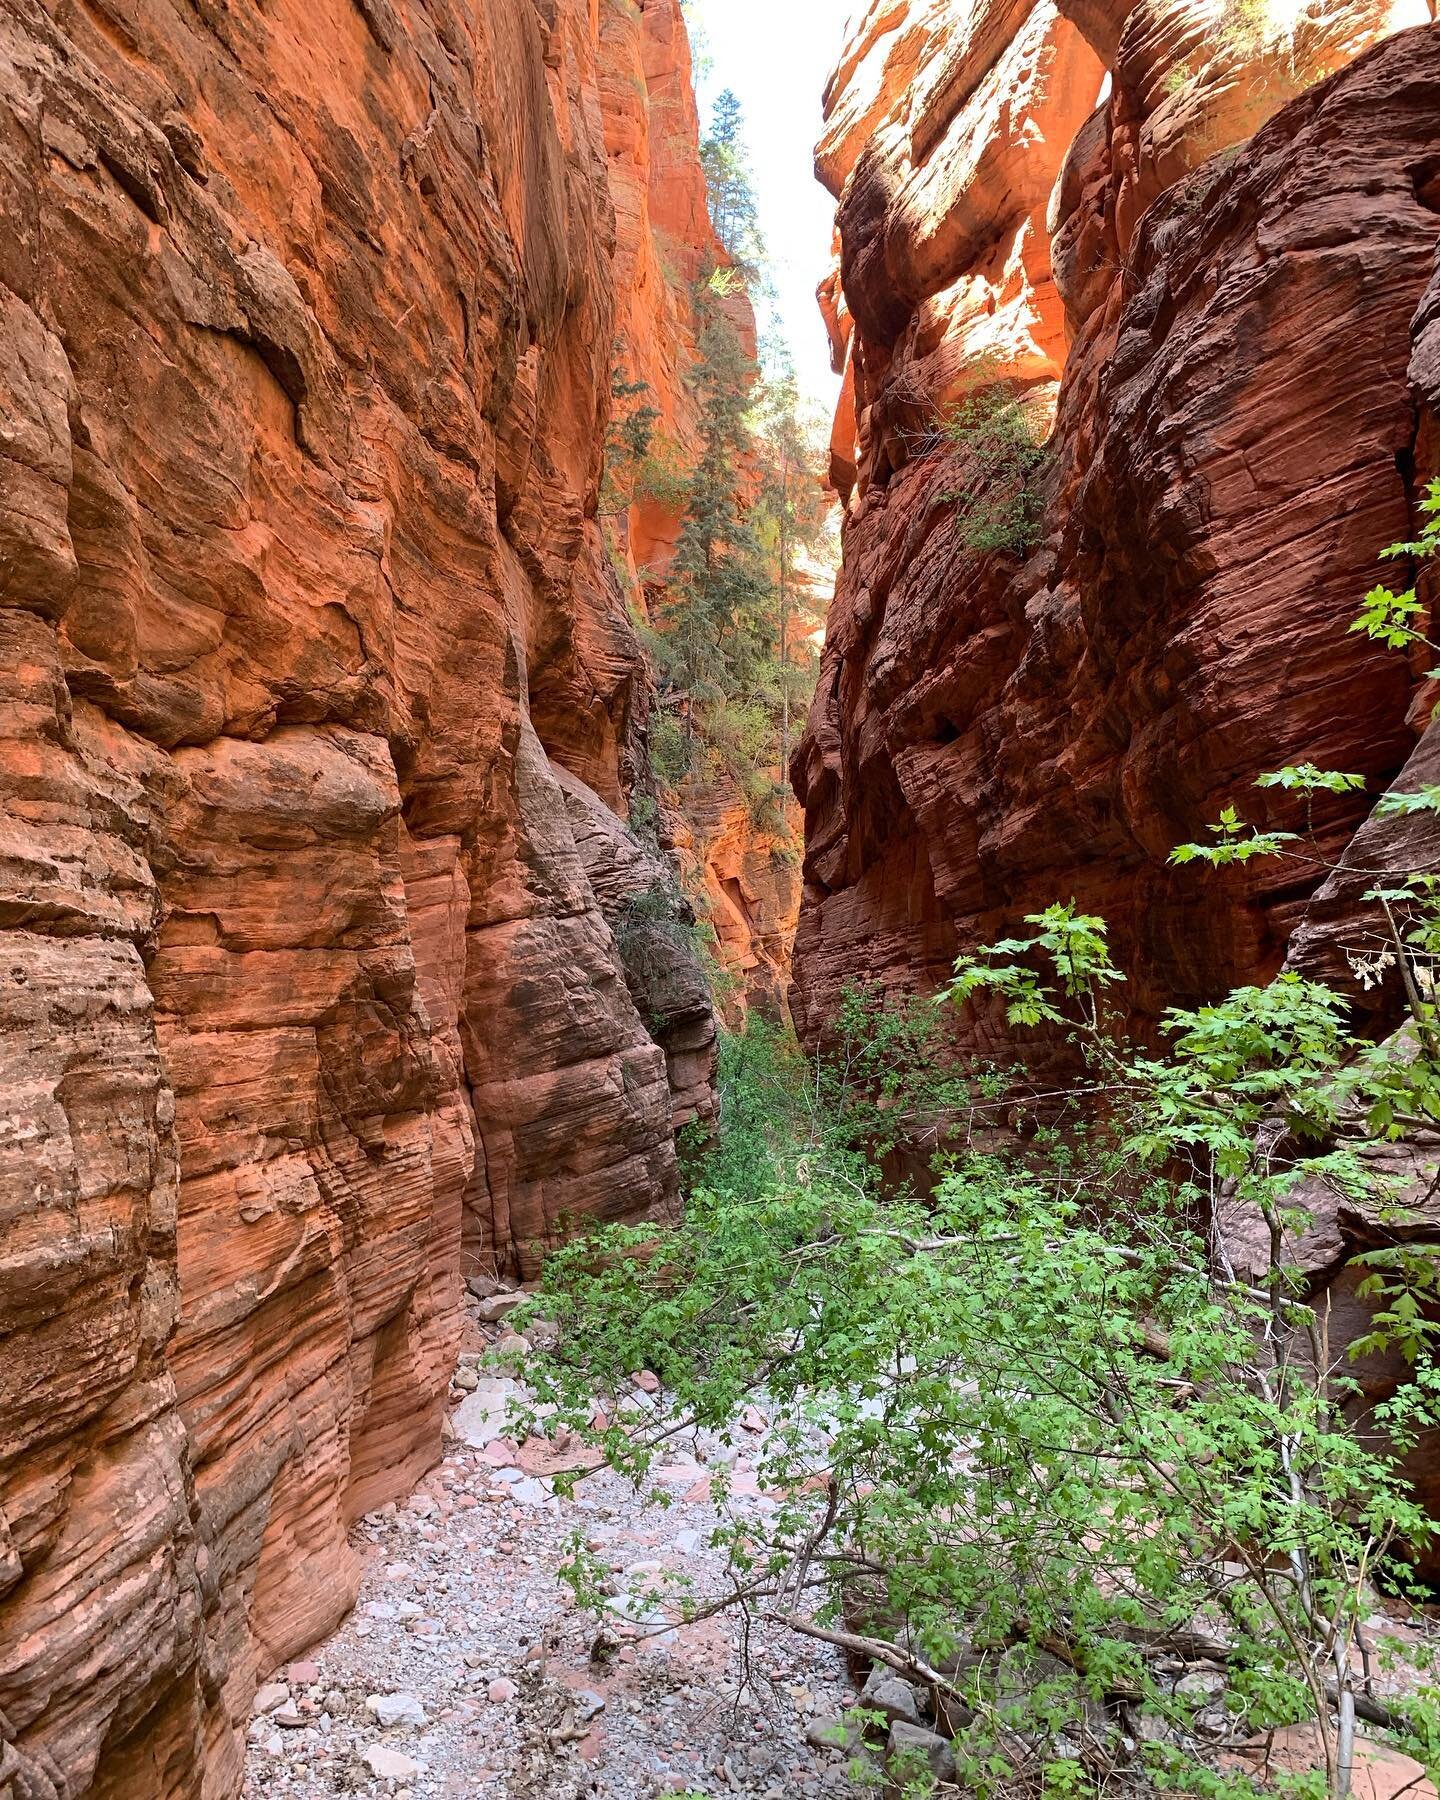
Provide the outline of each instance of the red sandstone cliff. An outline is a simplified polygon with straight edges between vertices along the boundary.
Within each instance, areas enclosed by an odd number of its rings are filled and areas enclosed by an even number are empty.
[[[681,243],[704,215],[677,0],[297,0],[204,10],[162,0],[0,0],[0,1481],[0,1796],[157,1800],[236,1791],[241,1728],[257,1678],[331,1626],[354,1591],[348,1522],[409,1484],[437,1453],[462,1251],[526,1266],[567,1214],[640,1213],[674,1193],[673,1121],[706,1108],[713,1026],[691,987],[660,1025],[637,1012],[606,908],[624,907],[624,870],[603,844],[643,759],[644,673],[595,517],[618,306],[646,249],[628,202],[638,183],[679,195],[666,226]],[[662,387],[674,362],[673,301],[653,266],[646,367]],[[663,68],[663,106],[635,109],[639,82]]]
[[[677,5],[653,3],[642,8],[611,7],[603,18],[601,75],[610,184],[617,212],[615,372],[620,382],[642,386],[623,406],[654,410],[651,458],[662,479],[631,469],[620,485],[619,510],[606,520],[610,550],[631,606],[642,616],[661,593],[684,523],[684,505],[675,480],[699,451],[698,400],[690,376],[701,332],[693,285],[732,260],[711,225],[704,176],[695,149],[700,134],[688,38]],[[799,907],[799,810],[789,806],[784,830],[757,824],[733,783],[689,779],[678,791],[660,793],[659,835],[668,850],[678,851],[683,883],[709,933],[714,964],[733,991],[725,1010],[736,1023],[751,1000],[773,1014],[782,1010]],[[756,321],[747,288],[738,282],[719,301],[752,361],[756,354]]]
[[[672,827],[686,881],[713,936],[711,952],[720,976],[717,1004],[730,1025],[739,1026],[751,1008],[771,1019],[781,1018],[787,1007],[791,954],[800,911],[800,816],[793,803],[787,803],[777,824],[758,824],[744,798],[725,786],[710,788],[697,785],[684,794]]]
[[[794,1009],[804,1036],[820,1034],[846,979],[924,991],[944,976],[959,944],[990,938],[1025,912],[1071,896],[1111,920],[1138,1018],[1276,969],[1308,894],[1279,863],[1209,880],[1164,860],[1268,769],[1307,759],[1389,782],[1414,746],[1411,672],[1392,654],[1346,632],[1383,545],[1406,534],[1418,480],[1436,468],[1433,414],[1411,364],[1434,312],[1420,311],[1440,240],[1440,33],[1409,29],[1324,81],[1366,44],[1426,15],[1423,7],[1315,6],[1264,40],[1245,41],[1229,8],[876,3],[862,19],[831,86],[819,168],[839,197],[839,276],[821,295],[848,373],[835,444],[835,473],[849,494],[842,569],[815,706],[793,773],[807,812],[806,892],[795,958]],[[1025,555],[968,551],[956,532],[956,494],[975,469],[936,436],[935,422],[970,383],[1009,375],[1053,416],[1038,540]],[[1324,837],[1338,851],[1364,815],[1363,797],[1323,812]],[[1011,1053],[1003,1018],[974,1021],[980,1047]]]

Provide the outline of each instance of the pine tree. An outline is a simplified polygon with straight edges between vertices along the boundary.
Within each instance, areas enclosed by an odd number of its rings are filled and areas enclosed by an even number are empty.
[[[735,734],[727,712],[751,706],[759,696],[773,645],[770,586],[761,545],[743,489],[744,473],[753,450],[747,416],[754,373],[735,330],[712,295],[701,286],[699,356],[693,375],[699,406],[700,451],[686,493],[684,523],[671,573],[662,629],[654,646],[663,681],[685,696],[688,741],[699,734],[712,742]]]
[[[794,712],[813,690],[816,658],[813,640],[824,620],[801,560],[816,557],[832,534],[831,509],[816,473],[823,459],[818,422],[803,416],[793,362],[784,350],[771,358],[776,372],[766,384],[759,407],[764,476],[758,503],[759,527],[773,570],[778,726],[777,758],[782,782],[788,779]]]
[[[718,97],[712,114],[711,129],[701,146],[702,162],[706,178],[712,224],[724,248],[738,267],[752,274],[758,271],[766,256],[744,138],[743,115],[738,97],[728,88]]]

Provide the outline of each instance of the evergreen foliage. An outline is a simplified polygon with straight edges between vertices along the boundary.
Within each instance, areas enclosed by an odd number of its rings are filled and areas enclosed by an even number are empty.
[[[716,100],[709,131],[701,143],[701,161],[706,180],[711,221],[719,241],[737,268],[751,275],[759,274],[767,255],[759,224],[753,185],[745,143],[742,108],[733,90],[726,88]]]
[[[757,822],[783,829],[785,781],[795,724],[813,688],[820,618],[802,563],[825,546],[830,510],[817,474],[822,459],[818,430],[803,416],[793,369],[783,351],[770,353],[771,374],[763,379],[737,329],[736,290],[757,281],[764,261],[737,100],[728,92],[718,101],[704,155],[717,234],[736,263],[711,270],[692,290],[698,354],[688,376],[695,404],[699,449],[687,467],[674,445],[654,432],[654,418],[633,387],[616,379],[617,405],[631,406],[612,428],[606,491],[674,508],[682,522],[677,551],[663,581],[651,583],[641,631],[656,674],[661,701],[652,729],[652,761],[666,784],[727,782],[744,798]]]

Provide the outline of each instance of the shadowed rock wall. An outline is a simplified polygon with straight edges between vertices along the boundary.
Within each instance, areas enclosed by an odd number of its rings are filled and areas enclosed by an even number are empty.
[[[674,1194],[673,1118],[703,1109],[710,1076],[701,1001],[690,995],[680,1094],[635,1004],[565,804],[571,778],[613,814],[642,765],[646,698],[637,647],[594,518],[610,390],[622,150],[610,150],[612,0],[299,0],[205,9],[166,0],[0,0],[0,1797],[155,1799],[237,1791],[240,1737],[257,1679],[334,1624],[354,1593],[348,1523],[409,1485],[437,1454],[463,1255],[527,1270],[565,1216],[639,1214]],[[663,154],[698,177],[693,118]],[[648,17],[684,38],[677,0],[648,0]]]
[[[840,275],[823,296],[849,375],[836,441],[836,470],[849,491],[844,562],[809,731],[792,767],[807,813],[806,891],[796,949],[794,1010],[804,1037],[821,1035],[847,978],[923,992],[943,978],[958,947],[1000,934],[1026,912],[1072,897],[1110,919],[1137,1022],[1276,970],[1312,885],[1282,862],[1212,878],[1164,864],[1171,845],[1196,836],[1235,797],[1248,816],[1294,827],[1298,817],[1252,790],[1259,772],[1305,759],[1388,783],[1413,747],[1413,671],[1347,629],[1386,543],[1407,534],[1418,479],[1434,468],[1433,429],[1409,369],[1440,236],[1440,44],[1433,26],[1404,31],[1327,81],[1316,78],[1409,18],[1397,8],[1310,8],[1291,32],[1263,46],[1228,38],[1224,9],[1103,9],[1066,6],[874,6],[832,84],[820,167],[839,195]],[[934,428],[957,396],[1008,376],[1053,420],[1036,543],[1018,556],[965,547],[955,501],[976,466]],[[1363,795],[1316,809],[1323,844],[1338,854],[1368,806]],[[981,1014],[968,1025],[976,1046],[1009,1057],[1017,1048],[1000,1016]]]

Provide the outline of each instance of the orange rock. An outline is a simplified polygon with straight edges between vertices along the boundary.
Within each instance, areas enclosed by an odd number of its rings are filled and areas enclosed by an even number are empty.
[[[799,809],[787,802],[787,831],[756,822],[746,801],[725,786],[704,788],[687,783],[670,820],[688,887],[702,897],[705,920],[715,934],[714,956],[735,990],[722,1004],[734,1025],[751,1005],[764,1015],[779,1018],[785,1007],[791,952],[800,910]]]
[[[1351,1792],[1357,1800],[1398,1800],[1403,1793],[1407,1800],[1436,1800],[1436,1789],[1421,1763],[1385,1745],[1359,1738],[1356,1742]],[[1325,1769],[1324,1752],[1316,1726],[1308,1723],[1279,1728],[1251,1750],[1225,1754],[1220,1760],[1225,1768],[1269,1782],[1278,1777]]]
[[[0,1097],[0,1790],[146,1800],[235,1794],[254,1687],[336,1623],[355,1593],[352,1520],[409,1489],[435,1459],[457,1342],[461,1256],[523,1270],[573,1217],[636,1215],[674,1196],[673,1115],[709,1101],[703,1044],[668,1065],[631,999],[616,941],[576,844],[561,773],[615,813],[640,770],[644,666],[596,519],[618,300],[633,285],[615,235],[635,190],[690,257],[710,254],[692,112],[655,147],[624,141],[617,105],[635,43],[655,92],[689,94],[679,6],[647,5],[639,37],[585,0],[481,0],[460,10],[399,0],[292,0],[203,14],[165,0],[61,10],[13,0],[0,22]],[[687,304],[655,254],[645,357],[678,393]]]

